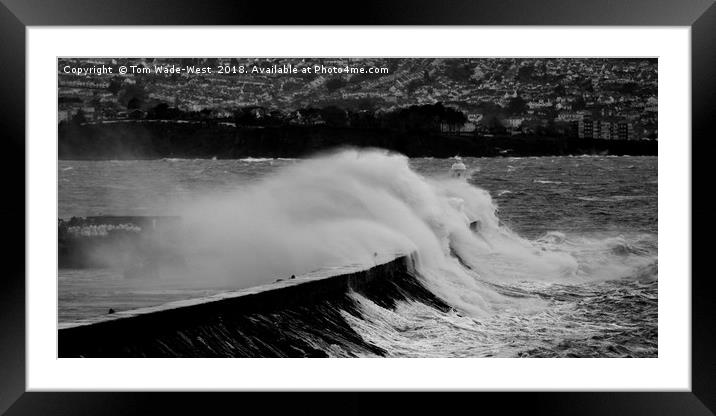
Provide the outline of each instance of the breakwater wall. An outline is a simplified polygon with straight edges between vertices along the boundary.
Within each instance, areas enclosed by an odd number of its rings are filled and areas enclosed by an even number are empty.
[[[372,265],[355,265],[324,270],[267,285],[200,299],[174,302],[160,306],[120,312],[77,323],[61,325],[58,332],[58,357],[284,357],[381,356],[386,352],[367,342],[351,328],[346,319],[347,313],[360,319],[361,311],[353,296],[358,294],[385,308],[394,308],[397,300],[413,299],[446,311],[449,307],[424,287],[414,273],[414,257],[409,255],[395,255],[376,259]]]

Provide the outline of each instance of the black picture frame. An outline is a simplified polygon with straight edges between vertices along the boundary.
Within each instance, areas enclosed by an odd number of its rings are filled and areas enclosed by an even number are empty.
[[[711,189],[704,183],[711,176],[705,161],[710,153],[705,147],[714,136],[713,119],[716,94],[716,7],[713,0],[634,0],[629,2],[556,0],[455,1],[448,3],[420,0],[366,1],[351,3],[320,1],[280,4],[245,0],[201,2],[185,0],[126,0],[115,2],[83,0],[0,0],[0,93],[3,104],[0,114],[0,131],[7,159],[2,164],[6,199],[1,205],[6,233],[5,272],[0,281],[0,412],[10,415],[35,414],[139,414],[176,411],[209,414],[217,413],[228,405],[232,412],[258,404],[261,412],[359,414],[377,411],[408,412],[416,409],[458,413],[460,404],[474,410],[498,409],[501,414],[596,414],[707,415],[716,411],[716,356],[712,320],[715,308],[711,298],[714,291],[713,278],[703,266],[711,248],[705,238],[713,228],[706,217],[708,192],[692,194],[692,223],[700,225],[692,230],[692,388],[690,392],[641,392],[479,393],[448,397],[431,394],[334,393],[329,395],[282,393],[280,398],[261,393],[250,396],[244,393],[89,393],[25,392],[25,220],[25,182],[18,179],[25,170],[25,30],[27,26],[110,25],[502,25],[690,26],[692,39],[692,189]]]

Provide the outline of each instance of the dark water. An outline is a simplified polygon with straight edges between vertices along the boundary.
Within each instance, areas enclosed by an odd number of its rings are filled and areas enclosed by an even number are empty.
[[[610,235],[627,232],[657,234],[657,157],[529,157],[524,158],[468,158],[464,160],[468,167],[479,167],[479,171],[472,174],[470,182],[489,191],[498,204],[500,219],[521,235],[534,238],[550,231],[560,231],[566,233],[599,233]],[[429,174],[442,174],[449,162],[442,160],[415,159],[411,162],[417,170]]]
[[[516,232],[528,237],[537,237],[549,231],[588,233],[606,233],[639,232],[657,234],[657,157],[537,157],[531,158],[465,158],[465,164],[472,169],[479,168],[479,172],[473,172],[470,182],[489,191],[499,207],[499,217]],[[175,204],[192,198],[193,194],[210,189],[232,190],[251,183],[284,166],[299,162],[295,159],[193,160],[177,160],[165,159],[153,161],[59,161],[59,215],[63,218],[92,215],[168,215]],[[451,159],[411,159],[413,169],[428,176],[445,175],[452,163]]]
[[[498,216],[507,227],[541,247],[569,252],[590,272],[609,274],[604,258],[632,265],[629,274],[571,284],[521,281],[493,285],[497,292],[512,298],[536,298],[549,305],[539,312],[506,314],[477,320],[455,311],[445,313],[418,302],[402,302],[393,312],[380,308],[356,294],[355,301],[363,310],[361,319],[346,315],[354,330],[369,342],[394,356],[651,357],[657,356],[657,157],[546,157],[542,158],[466,158],[471,183],[489,191],[498,208]],[[231,191],[253,183],[298,160],[247,160],[70,161],[59,161],[59,215],[63,218],[92,215],[170,215],[175,206],[207,190]],[[222,289],[181,288],[160,284],[138,288],[126,283],[118,270],[64,270],[59,271],[59,314],[61,323],[107,312],[108,307],[128,309],[214,293]],[[428,177],[445,176],[452,159],[411,159],[411,168]]]

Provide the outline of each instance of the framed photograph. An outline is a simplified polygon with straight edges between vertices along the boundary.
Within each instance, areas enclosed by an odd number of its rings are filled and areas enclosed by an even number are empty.
[[[25,2],[2,0],[3,131],[11,156],[6,168],[12,200],[8,225],[24,242],[6,251],[14,267],[3,283],[0,412],[31,414],[166,412],[167,393],[180,412],[216,411],[237,401],[262,403],[262,411],[314,413],[317,399],[331,413],[372,411],[376,392],[471,391],[463,400],[501,406],[507,413],[582,414],[711,414],[716,405],[716,361],[712,354],[710,278],[696,272],[692,257],[709,245],[692,244],[693,182],[708,177],[695,144],[708,139],[714,95],[716,7],[710,2],[523,2],[459,2],[452,10],[433,3],[364,4],[347,14],[328,5],[276,6],[222,2],[204,8],[188,2],[113,5],[75,1]],[[412,395],[395,404],[395,410],[444,409],[435,395]],[[326,401],[313,395],[292,395],[281,401],[239,392],[336,392]]]

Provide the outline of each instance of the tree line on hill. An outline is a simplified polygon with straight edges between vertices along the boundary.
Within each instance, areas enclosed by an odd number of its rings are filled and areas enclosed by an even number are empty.
[[[461,126],[468,120],[463,112],[440,103],[410,106],[389,111],[379,110],[351,110],[332,105],[319,108],[310,107],[289,111],[274,110],[260,106],[249,106],[236,109],[230,112],[207,109],[199,111],[186,111],[176,107],[172,107],[165,103],[160,103],[144,111],[135,106],[128,106],[127,119],[148,120],[200,121],[207,124],[234,123],[238,127],[278,127],[290,125],[324,126],[342,128],[379,128],[403,131],[439,131],[442,125],[457,127]],[[90,121],[80,109],[68,122],[77,125]],[[132,98],[127,102],[131,103],[137,98]]]

